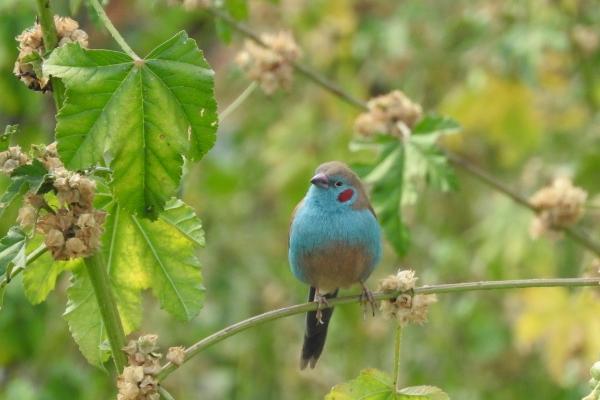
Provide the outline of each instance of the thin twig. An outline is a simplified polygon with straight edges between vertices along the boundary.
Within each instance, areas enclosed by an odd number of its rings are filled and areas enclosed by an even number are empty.
[[[128,44],[116,28],[112,23],[101,4],[96,0],[89,0],[89,2],[92,7],[105,27],[109,32],[116,42],[118,43],[122,50],[135,60],[139,60],[141,59],[133,50]]]
[[[517,203],[535,212],[536,208],[524,196],[510,188],[485,171],[483,170],[466,159],[450,152],[446,151],[446,155],[449,161],[454,165],[462,169],[493,188],[497,191],[503,193]]]
[[[253,81],[236,99],[219,114],[219,122],[222,122],[246,100],[252,93],[258,85],[256,81]]]
[[[163,387],[161,386],[160,385],[158,390],[162,397],[163,398],[166,400],[175,400],[175,398]]]
[[[333,82],[318,73],[311,68],[296,61],[292,61],[291,63],[294,68],[300,73],[319,85],[325,88],[330,92],[343,99],[354,106],[366,110],[367,108],[366,103],[345,92],[343,89]],[[268,48],[268,46],[261,37],[244,24],[237,21],[226,13],[214,7],[208,7],[207,11],[214,16],[220,18],[234,29],[263,47]]]
[[[462,169],[481,181],[514,200],[518,204],[535,212],[535,208],[525,197],[511,189],[489,174],[462,157],[447,150],[444,151],[452,164]],[[321,75],[311,68],[295,60],[292,64],[297,71],[324,89],[334,94],[348,103],[363,111],[368,109],[367,103],[353,96],[331,81]],[[214,7],[210,7],[206,10],[214,16],[221,19],[228,24],[235,30],[254,41],[261,46],[268,48],[268,45],[262,40],[260,36],[247,26],[237,21],[226,13]],[[600,244],[596,243],[584,233],[572,227],[562,228],[568,237],[597,255],[600,256]]]
[[[394,386],[397,393],[400,389],[400,359],[401,361],[400,354],[401,350],[402,332],[402,325],[398,322],[396,329],[395,346],[394,368],[394,372],[393,376],[394,378]]]
[[[533,279],[471,282],[425,286],[414,289],[415,294],[435,294],[483,290],[490,290],[520,288],[547,287],[566,287],[599,286],[600,278],[557,278],[555,279]],[[316,310],[318,304],[311,302],[286,307],[266,312],[231,325],[200,340],[185,350],[185,362],[209,347],[229,337],[256,326],[273,320],[310,311]],[[329,301],[329,307],[361,302],[361,295],[340,297]],[[171,363],[166,363],[156,377],[161,381],[179,367]],[[378,292],[373,294],[376,301],[393,298],[399,296],[400,292]]]
[[[26,266],[30,264],[36,260],[45,253],[49,249],[45,245],[41,245],[30,253],[27,258],[24,266],[20,266],[16,267],[11,271],[10,276],[8,273],[4,278],[4,279],[0,281],[0,289],[8,285],[8,283],[22,272],[23,272]]]

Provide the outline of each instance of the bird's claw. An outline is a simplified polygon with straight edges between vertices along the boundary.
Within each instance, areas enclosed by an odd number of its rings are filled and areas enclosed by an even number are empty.
[[[315,294],[314,301],[318,306],[317,305],[316,316],[317,322],[320,324],[324,324],[324,323],[322,319],[322,310],[329,307],[329,303],[327,299],[327,297],[316,292]]]
[[[361,294],[361,298],[360,301],[363,306],[363,317],[366,319],[368,304],[370,304],[372,312],[372,315],[375,316],[376,310],[376,302],[374,298],[372,293],[364,283],[361,283],[362,288],[363,290]]]

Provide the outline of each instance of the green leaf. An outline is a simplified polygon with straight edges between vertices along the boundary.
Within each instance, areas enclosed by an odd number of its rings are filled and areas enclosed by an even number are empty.
[[[101,368],[103,363],[107,360],[110,354],[110,349],[103,344],[108,340],[105,328],[91,282],[82,262],[78,262],[71,280],[71,285],[67,291],[68,302],[64,316],[68,324],[71,333],[80,350],[89,363]],[[139,327],[141,320],[141,299],[138,291],[133,289],[117,285],[111,280],[111,285],[125,333],[128,334]]]
[[[203,299],[202,277],[199,263],[195,255],[197,247],[204,244],[204,240],[200,221],[189,207],[179,200],[169,202],[165,210],[155,222],[138,218],[118,206],[114,206],[105,227],[114,239],[110,246],[112,252],[107,257],[110,276],[115,284],[137,290],[150,288],[159,300],[162,307],[179,319],[188,320],[194,317],[201,310]],[[119,240],[126,237],[127,241]]]
[[[404,182],[403,205],[415,204],[419,195],[427,185],[443,192],[454,190],[458,187],[458,182],[452,168],[449,164],[445,154],[438,147],[434,138],[430,135],[423,135],[425,136],[413,137],[406,143],[405,150],[406,159],[404,175]]]
[[[141,219],[114,204],[109,207],[110,212],[105,227],[102,250],[111,284],[126,335],[138,328],[141,322],[141,290],[151,288],[160,301],[161,306],[179,319],[188,320],[197,315],[202,306],[203,298],[202,278],[195,252],[205,242],[201,224],[191,208],[179,200],[170,200],[156,221]],[[105,330],[87,273],[84,268],[73,267],[76,271],[72,279],[72,284],[67,293],[69,299],[65,315],[72,334],[82,353],[91,364],[101,366],[108,356]]]
[[[0,153],[1,151],[5,151],[8,149],[10,142],[10,137],[16,133],[18,129],[18,125],[7,125],[3,134],[0,135]]]
[[[237,20],[243,20],[247,19],[248,15],[248,9],[247,0],[225,0],[225,6],[227,10],[232,17]]]
[[[24,267],[26,262],[25,250],[26,246],[27,238],[24,232],[18,227],[12,227],[2,239],[0,239],[0,276],[2,276],[11,266]]]
[[[381,371],[374,369],[364,369],[357,378],[348,382],[334,386],[330,392],[326,395],[325,400],[449,400],[449,396],[440,389],[432,386],[423,386],[407,387],[396,392],[392,379],[389,375]]]
[[[418,122],[413,128],[412,135],[421,135],[435,133],[452,133],[458,131],[461,127],[459,123],[453,119],[449,117],[433,115],[426,115],[423,119]]]
[[[378,159],[370,171],[363,173],[365,183],[372,184],[371,195],[372,203],[387,239],[399,255],[406,255],[410,242],[409,230],[403,222],[401,205],[404,185],[405,153],[401,142],[395,141],[384,146]]]
[[[232,30],[230,26],[225,22],[218,18],[214,20],[215,24],[216,32],[218,37],[223,43],[228,44],[231,42],[232,38]]]
[[[92,285],[86,270],[82,263],[72,277],[71,285],[67,291],[68,300],[64,317],[68,324],[71,333],[80,350],[89,363],[102,368],[102,364],[109,359],[110,352],[100,347],[100,344],[107,338],[104,324],[100,315],[100,311],[94,293]]]
[[[31,264],[24,270],[23,277],[23,282],[25,294],[28,300],[33,304],[38,304],[44,301],[48,295],[55,287],[56,281],[59,275],[64,271],[73,269],[80,264],[80,260],[70,261],[57,261],[52,258],[51,254],[47,252]]]
[[[79,169],[98,164],[108,163],[113,171],[112,189],[120,205],[129,211],[154,218],[159,214],[167,200],[175,194],[180,182],[183,158],[199,159],[214,145],[217,122],[216,104],[213,92],[214,87],[213,72],[193,40],[188,38],[185,32],[181,32],[156,48],[142,60],[134,60],[124,53],[105,50],[84,50],[77,44],[70,44],[55,50],[44,64],[44,72],[62,78],[67,88],[67,100],[57,116],[56,134],[61,158],[69,169]]]
[[[14,202],[21,198],[24,193],[28,191],[37,192],[45,181],[47,175],[47,171],[43,164],[37,160],[35,160],[29,165],[24,165],[17,168],[11,173],[11,181],[8,187],[0,199],[0,218],[9,206]]]

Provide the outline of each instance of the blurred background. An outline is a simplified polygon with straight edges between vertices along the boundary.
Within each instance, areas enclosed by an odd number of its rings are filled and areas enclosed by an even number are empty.
[[[600,7],[596,0],[477,0],[352,1],[334,0],[248,0],[247,23],[259,32],[290,29],[305,53],[302,59],[362,99],[400,88],[427,110],[453,116],[465,129],[445,143],[523,193],[529,195],[558,175],[567,175],[589,192],[589,206],[581,226],[600,240],[600,88]],[[187,345],[229,324],[267,310],[305,301],[307,288],[291,276],[287,261],[287,232],[290,213],[305,191],[314,168],[324,160],[364,161],[364,156],[349,151],[357,110],[298,75],[291,90],[268,96],[258,90],[220,126],[216,147],[199,163],[189,166],[182,195],[203,220],[208,244],[200,253],[207,292],[205,306],[198,317],[186,325],[172,319],[148,296],[142,332],[159,334],[161,346]],[[589,366],[600,357],[600,298],[598,290],[557,288],[441,295],[431,310],[428,324],[405,329],[402,374],[405,385],[431,384],[441,387],[455,399],[575,399],[588,392]],[[413,238],[408,256],[400,259],[387,246],[384,259],[369,281],[371,287],[400,266],[415,268],[422,284],[499,279],[597,275],[598,261],[575,244],[559,237],[534,240],[528,235],[532,214],[458,170],[460,189],[453,193],[425,192],[414,207],[404,210]],[[359,306],[337,307],[324,353],[315,371],[297,369],[305,317],[299,315],[262,325],[213,346],[168,378],[165,385],[177,399],[321,399],[331,386],[352,379],[366,366],[392,372],[394,325],[378,316],[364,321]],[[74,399],[105,399],[114,397],[112,378],[85,363],[62,320],[68,276],[63,276],[57,289],[42,306],[29,305],[18,282],[10,284],[0,316],[0,398],[27,400]],[[207,13],[156,0],[111,0],[106,11],[135,51],[143,54],[182,29],[195,38],[216,72],[216,94],[221,111],[250,84],[233,61],[244,39],[217,26]],[[0,5],[0,127],[18,122],[22,131],[13,141],[21,145],[52,141],[54,107],[51,96],[29,91],[11,72],[17,54],[15,36],[34,23],[35,7],[33,0],[1,0]],[[90,35],[90,47],[117,49],[116,45],[83,5],[74,16]],[[51,1],[57,14],[71,15],[69,1]],[[0,235],[13,223],[16,209],[0,222]],[[0,192],[8,182],[0,175]]]

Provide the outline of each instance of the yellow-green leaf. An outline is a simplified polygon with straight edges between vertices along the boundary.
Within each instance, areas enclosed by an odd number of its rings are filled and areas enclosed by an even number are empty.
[[[376,369],[364,369],[357,378],[345,383],[334,386],[330,392],[326,395],[325,400],[449,400],[449,396],[439,388],[432,386],[414,386],[400,389],[397,393],[390,375]]]

